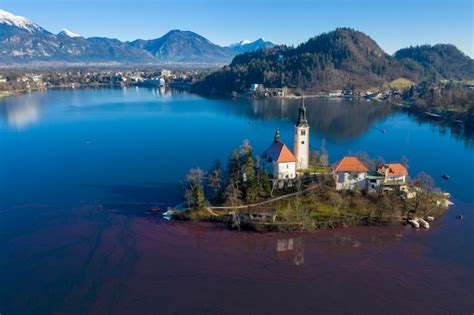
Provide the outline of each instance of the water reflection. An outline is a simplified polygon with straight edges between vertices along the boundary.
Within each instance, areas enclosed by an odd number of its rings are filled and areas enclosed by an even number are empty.
[[[324,137],[335,141],[347,141],[357,138],[368,130],[375,123],[389,116],[393,111],[390,106],[381,103],[377,104],[359,100],[333,100],[317,98],[304,100],[308,110],[308,117],[309,123],[313,131],[324,135]],[[279,100],[257,100],[241,101],[236,105],[232,109],[253,119],[262,120],[278,119],[283,120],[296,121],[300,104],[300,100],[284,99]],[[247,102],[251,104],[244,104]]]
[[[38,95],[28,94],[17,97],[9,98],[5,100],[3,106],[0,106],[0,117],[4,119],[10,127],[20,130],[25,128],[39,120],[41,115],[40,102]]]
[[[334,142],[348,142],[358,138],[369,131],[374,124],[385,119],[391,115],[400,113],[400,109],[394,108],[387,103],[379,102],[370,102],[358,99],[341,99],[309,98],[305,100],[309,124],[313,131]],[[226,107],[225,110],[248,117],[252,120],[259,120],[263,121],[272,120],[286,120],[292,123],[297,119],[298,108],[301,101],[297,99],[257,99],[245,100],[229,100],[223,103]],[[466,147],[474,148],[474,124],[456,124],[445,121],[437,121],[409,112],[406,114],[419,123],[426,123],[437,127],[441,133],[450,132],[451,137],[465,142]]]
[[[453,138],[463,141],[467,148],[474,148],[474,124],[469,122],[464,124],[460,124],[447,121],[443,120],[434,120],[427,117],[409,112],[408,115],[420,124],[428,124],[436,126],[440,133],[441,134],[445,134],[449,132]]]
[[[303,237],[298,237],[294,238],[278,239],[277,242],[276,250],[278,254],[287,253],[291,253],[292,257],[292,261],[294,265],[299,266],[304,264],[304,248]]]
[[[275,254],[280,260],[287,261],[293,265],[300,266],[305,264],[305,249],[307,246],[308,252],[308,262],[311,264],[318,260],[318,255],[322,254],[326,251],[331,251],[331,254],[348,255],[371,249],[379,248],[380,249],[392,246],[400,242],[405,235],[406,227],[398,225],[380,227],[378,228],[358,227],[345,230],[339,229],[333,231],[325,230],[317,231],[309,235],[280,238],[275,240]],[[414,256],[418,255],[422,247],[422,243],[414,243],[411,247]],[[409,232],[414,232],[410,228]]]
[[[168,103],[176,99],[197,100],[201,99],[206,107],[198,106],[188,110],[207,110],[218,114],[229,113],[250,118],[249,122],[274,120],[294,122],[300,105],[300,99],[241,99],[237,100],[221,99],[207,102],[199,96],[162,87],[151,88],[135,87],[129,87],[120,89],[101,88],[97,89],[57,90],[22,95],[5,99],[0,102],[0,121],[4,121],[11,128],[21,130],[42,119],[45,111],[55,106],[80,108],[95,107],[104,107],[111,104],[144,103],[157,100]],[[308,109],[308,119],[313,132],[321,134],[324,138],[337,142],[348,142],[368,132],[374,124],[399,111],[384,103],[377,103],[360,100],[308,98],[305,102]],[[452,137],[464,141],[467,147],[474,148],[474,126],[450,124],[444,121],[433,121],[421,116],[408,113],[419,123],[428,123],[436,126],[441,133],[450,132]]]

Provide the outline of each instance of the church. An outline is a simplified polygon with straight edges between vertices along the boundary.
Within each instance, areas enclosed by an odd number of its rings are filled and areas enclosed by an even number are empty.
[[[267,150],[262,154],[261,159],[262,168],[266,171],[273,180],[290,180],[296,178],[296,170],[308,170],[309,158],[309,126],[306,115],[306,110],[303,99],[301,107],[299,109],[299,113],[295,128],[293,152],[281,141],[279,131],[277,130],[273,141]]]

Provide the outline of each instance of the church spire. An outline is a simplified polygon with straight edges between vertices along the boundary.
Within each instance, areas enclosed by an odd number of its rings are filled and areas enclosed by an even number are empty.
[[[276,130],[274,138],[274,142],[281,142],[280,138],[280,134],[279,130]]]
[[[307,127],[308,125],[307,119],[306,116],[306,110],[304,102],[304,95],[302,95],[302,100],[301,105],[299,109],[299,113],[298,120],[296,124],[297,127]]]

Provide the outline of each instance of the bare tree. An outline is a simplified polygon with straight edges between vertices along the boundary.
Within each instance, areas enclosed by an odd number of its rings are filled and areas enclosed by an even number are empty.
[[[322,166],[328,166],[329,164],[329,160],[328,153],[325,147],[325,139],[322,139],[321,142],[320,152],[319,161]]]
[[[225,203],[231,206],[235,206],[238,205],[242,196],[241,192],[236,181],[232,180],[231,180],[230,181],[225,189],[224,194]]]
[[[220,199],[223,184],[223,180],[222,169],[219,160],[216,160],[214,164],[209,171],[206,179],[210,197],[213,201]]]
[[[434,187],[434,181],[432,177],[426,173],[425,172],[421,172],[415,177],[414,181],[414,185],[418,187],[427,192],[429,192],[433,191]]]
[[[184,196],[187,204],[189,208],[202,208],[205,204],[205,197],[202,185],[202,180],[204,176],[204,171],[199,168],[193,168],[185,175],[185,189]]]
[[[408,160],[407,156],[403,155],[402,156],[400,160],[400,163],[408,169],[409,167],[409,158]]]

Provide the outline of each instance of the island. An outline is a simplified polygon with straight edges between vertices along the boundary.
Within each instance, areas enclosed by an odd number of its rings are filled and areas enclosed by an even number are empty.
[[[183,203],[176,208],[166,211],[165,216],[181,220],[211,221],[225,224],[232,229],[265,232],[280,232],[309,231],[322,228],[344,227],[354,225],[366,225],[400,223],[408,223],[416,227],[430,228],[428,222],[445,212],[450,203],[448,194],[435,189],[433,179],[426,173],[420,173],[412,181],[409,177],[407,159],[403,156],[400,162],[387,163],[381,158],[371,159],[367,153],[361,152],[344,157],[330,166],[328,154],[323,141],[318,151],[310,151],[310,128],[307,118],[307,110],[303,97],[294,131],[293,152],[282,141],[278,129],[267,150],[260,155],[254,156],[252,147],[248,140],[244,140],[241,146],[231,152],[225,170],[218,159],[207,173],[199,168],[193,168],[187,173],[183,182]]]

